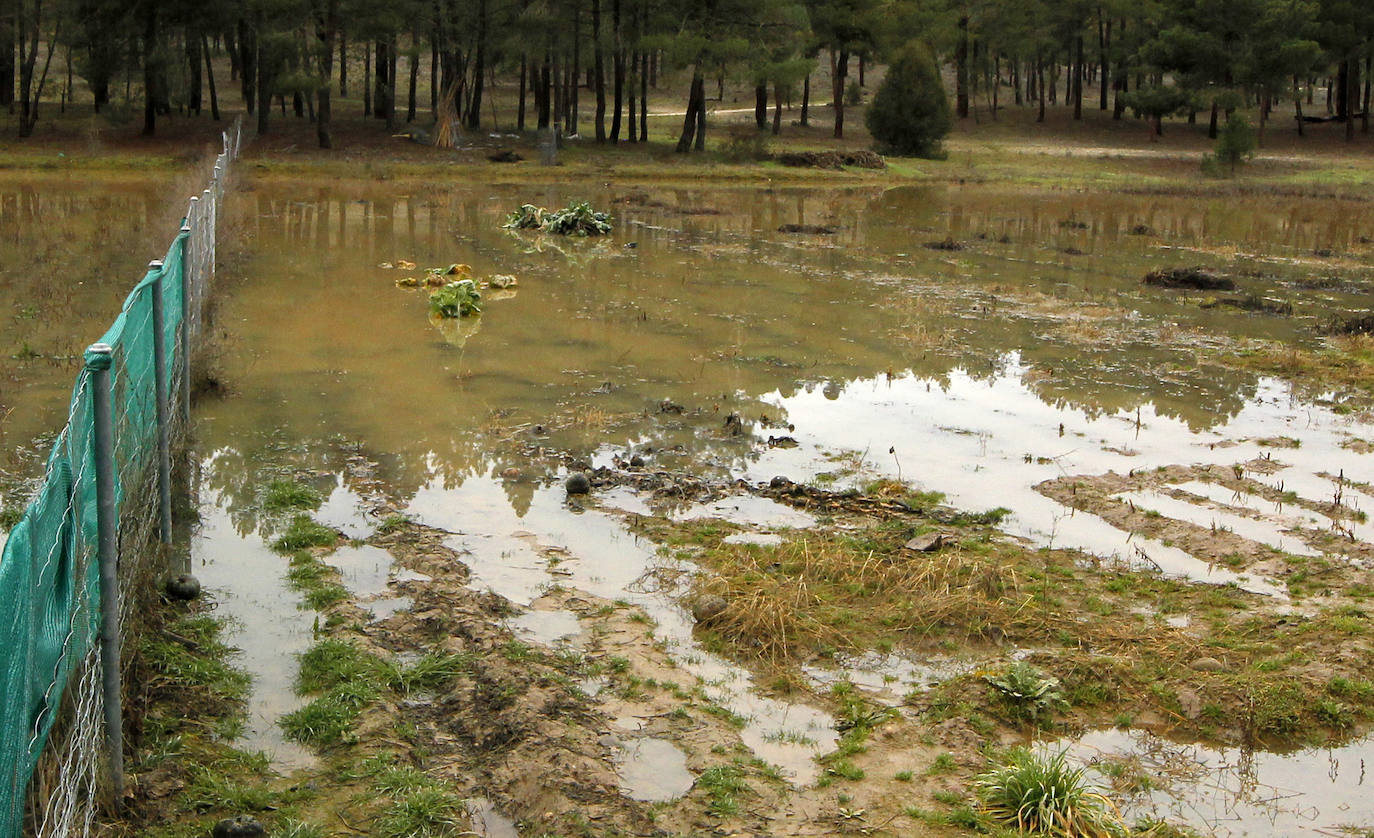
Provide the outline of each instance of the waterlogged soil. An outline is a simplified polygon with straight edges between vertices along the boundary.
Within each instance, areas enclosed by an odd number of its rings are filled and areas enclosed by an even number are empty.
[[[200,562],[225,562],[216,540],[271,538],[260,487],[281,475],[312,484],[327,499],[315,517],[358,544],[320,551],[350,595],[316,615],[278,602],[278,627],[304,624],[300,646],[334,636],[403,662],[434,650],[464,655],[469,667],[433,695],[382,698],[360,716],[357,745],[321,754],[332,777],[364,757],[390,752],[517,822],[520,834],[795,834],[960,832],[973,777],[1001,747],[1117,726],[1235,754],[1330,740],[1352,760],[1369,752],[1369,509],[1374,470],[1368,387],[1257,375],[1241,359],[1269,347],[1317,353],[1331,319],[1364,309],[1374,280],[1374,209],[1362,202],[1277,199],[1256,207],[1219,200],[941,188],[646,190],[628,186],[507,188],[441,184],[340,185],[246,178],[228,212],[244,240],[221,272],[214,396],[198,405],[197,442],[207,457]],[[277,576],[220,571],[221,610],[243,622],[244,663],[257,674],[252,732],[285,771],[293,766],[271,715],[301,704],[287,675],[298,645],[277,642],[276,660],[256,660],[262,620],[234,604],[286,600],[284,556]],[[946,578],[967,610],[930,621],[865,611],[864,578],[894,567],[915,587]],[[583,198],[615,214],[613,236],[580,241],[501,230],[505,213],[526,202],[556,207]],[[516,286],[487,291],[477,318],[431,320],[425,293],[399,282],[456,262],[479,280],[514,275]],[[750,597],[821,569],[796,555],[838,555],[860,544],[866,551],[842,606],[802,596],[785,609]],[[1009,708],[982,677],[1024,660],[1061,679],[1070,705],[1032,723]],[[1141,285],[1150,269],[1202,264],[1237,278],[1237,299]],[[312,804],[311,819],[335,834],[354,832],[368,787],[356,775]],[[1152,810],[1203,831],[1217,828],[1181,791]],[[1304,802],[1335,824],[1359,793],[1344,788]],[[591,473],[591,496],[568,496],[561,482],[579,469]],[[703,617],[703,595],[721,596],[724,610]],[[781,233],[786,224],[833,234]]]

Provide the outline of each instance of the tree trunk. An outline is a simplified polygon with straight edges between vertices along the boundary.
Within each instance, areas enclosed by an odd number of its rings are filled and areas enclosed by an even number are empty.
[[[332,110],[330,82],[332,74],[334,57],[333,42],[339,26],[339,0],[325,0],[323,15],[317,13],[317,36],[320,42],[319,84],[317,90],[317,136],[319,147],[323,149],[332,148],[331,126]]]
[[[372,66],[371,62],[372,48],[364,41],[363,54],[364,52],[364,74],[362,82],[364,109],[364,117],[373,115],[372,84]]]
[[[257,77],[256,60],[257,54],[256,35],[247,20],[240,19],[238,23],[238,45],[241,94],[244,101],[246,112],[250,115],[255,114]]]
[[[1216,100],[1213,100],[1211,104],[1208,134],[1209,139],[1216,139],[1218,136],[1219,106]]]
[[[1370,127],[1371,79],[1374,74],[1374,52],[1366,56],[1365,65],[1365,74],[1362,104],[1362,133],[1370,133]]]
[[[1299,77],[1294,74],[1293,81],[1293,99],[1295,106],[1297,126],[1297,132],[1300,137],[1305,136],[1305,126],[1303,116],[1301,91],[1299,85]]]
[[[528,78],[528,55],[522,52],[521,56],[519,82],[519,91],[517,111],[517,131],[523,133],[526,126],[526,109]]]
[[[221,118],[218,101],[211,52],[209,48],[206,35],[202,34],[201,39],[202,48],[201,52],[205,60],[205,74],[209,95],[212,119],[218,122]]]
[[[1345,65],[1345,76],[1346,80],[1344,97],[1345,101],[1345,138],[1347,142],[1353,141],[1355,132],[1354,116],[1359,99],[1359,70],[1360,66],[1358,60],[1346,60]]]
[[[430,54],[430,71],[429,75],[430,89],[430,109],[436,122],[438,118],[438,109],[440,86],[440,52],[437,33],[431,35]]]
[[[647,143],[649,138],[647,123],[647,104],[649,84],[649,75],[652,60],[650,54],[646,53],[641,55],[641,72],[639,77],[640,93],[640,143]]]
[[[347,37],[345,32],[339,32],[339,94],[342,99],[348,97],[348,72],[347,49]]]
[[[480,112],[484,89],[484,82],[487,70],[486,60],[488,21],[487,0],[477,0],[477,29],[474,56],[472,102],[468,115],[467,127],[474,131],[480,127]]]
[[[258,35],[262,30],[262,17],[260,13],[255,16],[254,33],[255,55],[252,63],[256,70],[255,77],[258,121],[257,134],[261,136],[267,134],[269,130],[271,103],[271,69],[262,54],[261,41]]]
[[[694,69],[682,131],[675,150],[679,153],[686,153],[692,148],[697,129],[697,111],[704,108],[704,81],[699,62]]]
[[[15,64],[16,56],[15,47],[17,34],[15,17],[12,13],[0,14],[0,106],[12,112],[15,101],[15,87],[16,83]],[[95,111],[99,112],[99,107],[104,102],[97,96]],[[109,97],[106,92],[106,102]]]
[[[755,91],[755,113],[757,130],[762,131],[766,129],[768,125],[767,100],[768,96],[766,82],[761,82],[756,84]]]
[[[801,108],[799,122],[802,127],[807,127],[809,124],[809,111],[810,89],[811,76],[809,72],[804,78]]]
[[[542,129],[549,128],[551,123],[551,100],[550,59],[546,51],[539,73],[538,84],[538,128]]]
[[[847,76],[849,57],[849,53],[841,49],[837,55],[832,52],[832,90],[834,113],[834,138],[843,139],[844,109],[843,95],[844,89],[844,83]]]
[[[625,72],[624,57],[621,41],[621,0],[612,0],[613,64],[613,111],[610,137],[611,143],[618,143],[619,139],[624,101],[624,82]]]
[[[580,50],[581,42],[580,18],[581,4],[579,0],[573,4],[572,59],[569,82],[570,106],[569,134],[580,134],[580,99],[579,80],[581,76]]]
[[[968,30],[969,18],[965,15],[958,20],[958,40],[955,52],[956,72],[956,114],[958,118],[967,118],[969,114],[969,53]]]
[[[1102,20],[1102,13],[1099,7],[1099,59],[1100,67],[1099,90],[1099,109],[1104,111],[1108,109],[1109,88],[1108,53],[1111,36],[1111,20]]]
[[[188,71],[187,90],[187,108],[188,114],[193,112],[198,116],[202,113],[202,101],[203,81],[201,71],[201,39],[193,32],[188,32],[186,36],[185,51]]]
[[[408,83],[408,99],[406,123],[415,122],[417,110],[417,91],[419,56],[418,50],[415,45],[419,40],[417,33],[412,33],[412,48],[408,55],[409,74]]]
[[[592,35],[594,50],[593,68],[596,100],[595,123],[595,137],[597,143],[604,143],[606,139],[605,115],[606,105],[603,50],[601,40],[601,13],[600,6],[601,0],[592,0]]]
[[[1074,105],[1074,120],[1082,120],[1083,85],[1084,81],[1084,38],[1080,33],[1075,40],[1076,58],[1072,79],[1074,91],[1073,99]]]
[[[1036,85],[1038,100],[1038,104],[1037,123],[1044,123],[1046,116],[1046,88],[1045,81],[1044,62],[1037,53],[1035,72],[1037,77]]]
[[[158,105],[160,94],[160,60],[156,57],[161,46],[158,40],[157,11],[156,4],[148,3],[145,9],[143,51],[144,90],[145,106],[143,136],[151,136],[155,134]]]
[[[781,129],[781,117],[783,93],[781,83],[775,81],[774,88],[774,110],[772,124],[772,134],[776,136],[780,135]]]
[[[628,125],[627,132],[627,141],[631,143],[638,143],[637,106],[637,92],[636,77],[639,61],[638,53],[630,52],[627,76]]]

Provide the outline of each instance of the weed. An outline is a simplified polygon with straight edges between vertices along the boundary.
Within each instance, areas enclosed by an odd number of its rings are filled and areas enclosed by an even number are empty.
[[[908,770],[904,770],[894,773],[894,780],[901,782],[911,782],[914,776],[912,771]]]
[[[261,504],[264,511],[271,513],[280,513],[299,510],[315,510],[323,501],[323,496],[312,487],[289,480],[280,479],[269,482],[263,491]]]
[[[708,812],[723,817],[734,815],[739,811],[738,796],[750,790],[742,769],[734,765],[717,765],[705,770],[696,782],[706,793],[709,801]]]
[[[337,532],[316,522],[306,515],[295,515],[288,527],[272,545],[278,552],[289,552],[316,547],[333,546],[338,542],[339,536]]]
[[[953,753],[943,753],[938,755],[927,770],[926,773],[932,775],[951,773],[956,770],[957,766]]]
[[[1072,768],[1067,764],[1065,751],[1052,756],[1036,754],[1024,748],[1015,748],[1008,754],[1007,761],[978,776],[973,784],[984,811],[994,820],[1023,831],[1075,838],[1093,838],[1122,835],[1127,831],[1113,803],[1085,780],[1086,768]]]
[[[1066,709],[1068,705],[1063,695],[1058,679],[1049,676],[1038,668],[1024,661],[1017,661],[998,674],[985,675],[984,680],[997,690],[1016,716],[1029,719],[1033,723],[1038,722],[1041,714]]]
[[[473,661],[467,656],[459,654],[447,654],[432,652],[426,654],[409,666],[396,669],[390,685],[396,691],[407,694],[419,692],[433,692],[441,689],[469,670]]]
[[[438,838],[454,835],[466,816],[466,810],[463,800],[452,793],[435,787],[425,787],[413,790],[398,797],[381,813],[376,825],[376,834],[382,838]]]
[[[947,805],[957,805],[963,801],[963,797],[956,792],[945,790],[936,790],[932,796],[937,802]]]
[[[401,513],[395,513],[388,516],[380,522],[377,528],[377,532],[384,535],[391,534],[398,531],[408,524],[412,522],[411,516]]]
[[[865,778],[865,772],[860,768],[856,766],[848,759],[837,759],[831,761],[826,770],[827,774],[833,775],[849,781],[858,781]]]

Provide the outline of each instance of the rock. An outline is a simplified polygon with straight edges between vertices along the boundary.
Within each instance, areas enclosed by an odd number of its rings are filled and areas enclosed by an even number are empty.
[[[569,475],[565,482],[565,488],[568,495],[579,495],[588,494],[591,489],[591,482],[587,475],[580,472]]]
[[[1129,230],[1129,234],[1139,236],[1153,236],[1157,235],[1153,229],[1147,225],[1143,224],[1137,224]]]
[[[837,233],[837,228],[821,225],[795,224],[783,224],[778,228],[778,232],[796,234],[833,235]]]
[[[785,489],[793,483],[787,477],[779,475],[772,478],[768,484],[770,489]]]
[[[521,162],[524,158],[513,150],[507,149],[487,154],[487,159],[492,162],[499,163],[510,163]]]
[[[1167,288],[1184,288],[1200,290],[1235,290],[1236,286],[1232,278],[1220,275],[1209,269],[1197,266],[1155,270],[1149,273],[1143,279],[1144,284]]]
[[[490,288],[495,289],[504,289],[514,287],[518,285],[518,281],[516,277],[512,275],[501,275],[499,274],[490,276],[487,281]]]
[[[1190,662],[1190,668],[1196,671],[1203,672],[1221,672],[1226,670],[1225,665],[1217,659],[1212,657],[1200,657]]]
[[[904,549],[920,552],[934,552],[946,544],[944,533],[933,532],[917,536],[909,540],[903,545]]]
[[[769,435],[767,442],[768,447],[773,448],[793,448],[798,447],[799,443],[796,439],[790,436],[774,436]]]
[[[685,412],[685,408],[681,405],[674,402],[670,399],[665,398],[659,403],[658,410],[660,413],[671,414],[681,414]]]
[[[519,480],[522,476],[522,470],[517,467],[509,467],[501,471],[501,477],[505,480],[511,480],[509,481]]]
[[[249,815],[241,815],[234,818],[226,818],[216,823],[212,831],[212,838],[260,838],[266,835],[266,831],[262,824],[254,817]]]
[[[726,418],[724,424],[724,432],[729,436],[739,436],[745,434],[745,428],[742,419],[739,414],[731,412]]]
[[[198,598],[201,592],[201,586],[199,582],[194,576],[187,574],[182,574],[168,580],[164,586],[164,590],[169,599],[181,601],[189,601]]]
[[[629,462],[630,467],[635,468],[642,468],[645,464],[645,459],[639,455],[634,455],[630,457]]]
[[[1177,695],[1182,713],[1187,719],[1196,719],[1200,716],[1202,707],[1202,700],[1196,692],[1188,688],[1184,687],[1177,690]]]
[[[691,604],[691,609],[694,619],[699,623],[707,622],[721,615],[728,607],[727,600],[717,595],[708,594],[697,597]]]

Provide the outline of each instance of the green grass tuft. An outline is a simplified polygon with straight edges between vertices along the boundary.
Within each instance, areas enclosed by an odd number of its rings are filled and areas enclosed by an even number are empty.
[[[1085,780],[1086,769],[1069,767],[1065,751],[1054,755],[1037,754],[1024,748],[1015,748],[1008,755],[1007,761],[978,776],[974,782],[974,789],[986,814],[999,823],[1025,832],[1058,836],[1062,838],[1113,838],[1127,834],[1127,828],[1113,803]]]

